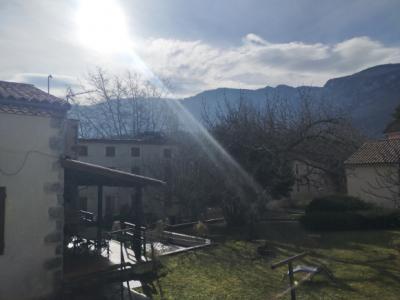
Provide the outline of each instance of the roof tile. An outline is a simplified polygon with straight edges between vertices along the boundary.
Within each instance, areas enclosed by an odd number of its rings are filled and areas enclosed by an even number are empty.
[[[63,108],[67,109],[69,106],[68,102],[62,99],[47,93],[37,88],[33,85],[24,83],[19,83],[3,81],[0,81],[0,103],[5,100],[9,100],[21,102],[26,102],[39,104],[50,105],[54,105]]]
[[[380,164],[385,163],[400,163],[400,139],[387,139],[383,140],[379,140],[371,141],[365,143],[354,153],[345,161],[345,164],[350,165]]]

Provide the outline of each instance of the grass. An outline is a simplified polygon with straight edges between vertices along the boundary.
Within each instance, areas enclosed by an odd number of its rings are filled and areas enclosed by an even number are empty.
[[[243,240],[240,233],[235,231],[226,232],[224,228],[212,228],[213,239],[219,241],[217,246],[161,259],[168,274],[159,281],[163,296],[157,294],[154,299],[290,299],[290,293],[284,293],[287,288],[287,279],[282,280],[287,267],[271,270],[270,263],[304,251],[312,251],[311,255],[294,264],[324,265],[334,274],[335,282],[322,275],[315,276],[312,281],[305,281],[300,284],[297,291],[297,299],[399,299],[400,291],[400,231],[331,232],[327,233],[311,234],[303,230],[295,223],[269,223],[260,231],[264,239],[251,242]],[[264,244],[266,239],[276,254],[275,258],[267,259],[257,254],[257,247]],[[296,274],[296,280],[301,281],[301,275]]]

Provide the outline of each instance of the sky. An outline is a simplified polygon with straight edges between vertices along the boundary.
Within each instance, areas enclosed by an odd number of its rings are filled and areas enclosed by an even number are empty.
[[[158,78],[168,79],[171,89],[171,96],[179,98],[194,95],[204,90],[222,87],[247,88],[253,89],[284,84],[295,86],[304,85],[322,86],[328,79],[348,75],[375,65],[389,63],[400,63],[400,0],[394,0],[224,0],[51,0],[0,0],[0,80],[32,83],[43,89],[47,89],[47,76],[52,73],[51,92],[61,97],[65,96],[67,86],[71,86],[78,92],[90,72],[100,66],[109,73],[123,76],[126,71],[137,72],[156,82]]]

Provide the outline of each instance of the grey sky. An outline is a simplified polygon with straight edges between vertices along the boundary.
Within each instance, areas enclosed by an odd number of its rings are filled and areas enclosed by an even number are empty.
[[[45,89],[47,75],[51,73],[54,77],[53,86],[55,92],[60,95],[65,94],[65,84],[75,84],[98,65],[111,72],[120,73],[128,69],[169,78],[177,96],[191,95],[206,89],[225,86],[232,87],[252,88],[281,84],[300,85],[304,84],[321,85],[329,78],[349,74],[377,64],[400,62],[400,0],[337,0],[333,1],[289,0],[204,0],[200,1],[188,0],[124,0],[68,0],[64,1],[38,0],[26,1],[20,0],[8,1],[0,0],[0,80],[28,81]]]

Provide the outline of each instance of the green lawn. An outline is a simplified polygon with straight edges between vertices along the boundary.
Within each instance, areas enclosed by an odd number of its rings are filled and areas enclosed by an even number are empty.
[[[239,233],[232,232],[226,233],[224,229],[212,230],[214,239],[218,241],[218,245],[205,249],[169,257],[161,258],[168,275],[159,280],[163,296],[155,295],[155,299],[290,299],[290,295],[283,293],[287,288],[287,279],[282,280],[283,274],[288,270],[284,267],[271,271],[270,263],[306,250],[313,251],[312,255],[299,262],[314,265],[322,264],[328,267],[336,279],[336,283],[323,276],[318,275],[310,282],[302,282],[297,291],[298,299],[400,299],[400,254],[399,250],[400,240],[400,231],[333,232],[313,235],[302,230],[298,225],[281,223],[275,223],[263,226],[262,234],[278,255],[272,259],[266,259],[257,255],[257,248],[264,241],[250,242],[242,240]],[[297,275],[296,280],[301,282],[301,276]]]

